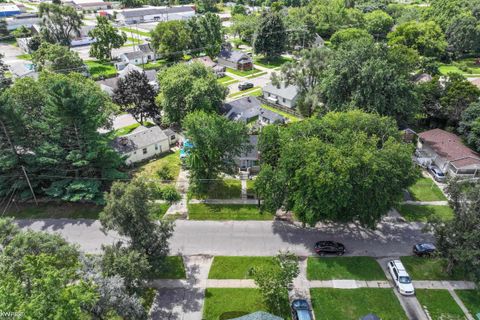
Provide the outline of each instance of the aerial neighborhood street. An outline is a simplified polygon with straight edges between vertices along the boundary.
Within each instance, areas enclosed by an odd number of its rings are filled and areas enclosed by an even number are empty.
[[[236,0],[232,1],[82,0],[7,0],[0,5],[0,319],[178,320],[480,320],[480,0]]]

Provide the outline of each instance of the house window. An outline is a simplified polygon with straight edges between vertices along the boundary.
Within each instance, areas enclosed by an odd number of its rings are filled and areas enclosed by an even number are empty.
[[[171,135],[170,140],[175,140],[176,139],[175,135]]]
[[[268,97],[270,97],[270,93],[267,93]]]
[[[284,99],[283,97],[283,103],[287,102],[286,101],[285,97]]]
[[[147,148],[144,148],[143,150],[143,154],[147,154]]]
[[[158,150],[158,144],[155,144],[155,150]]]

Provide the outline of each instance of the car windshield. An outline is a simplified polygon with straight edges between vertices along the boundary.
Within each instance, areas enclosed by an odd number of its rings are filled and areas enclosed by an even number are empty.
[[[436,174],[439,176],[443,176],[442,177],[444,176],[443,172],[439,171],[436,170]]]
[[[308,303],[306,301],[302,300],[296,300],[295,302],[294,300],[294,304],[293,302],[295,308],[300,309],[308,309]]]
[[[297,312],[298,320],[312,320],[312,319],[308,310],[298,310]]]
[[[403,284],[409,284],[411,283],[411,279],[409,277],[405,276],[400,276],[399,278],[399,282]]]

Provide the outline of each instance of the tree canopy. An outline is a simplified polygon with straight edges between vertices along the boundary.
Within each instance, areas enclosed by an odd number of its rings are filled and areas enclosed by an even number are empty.
[[[127,36],[124,32],[120,32],[114,27],[111,24],[106,17],[98,16],[96,27],[89,31],[88,36],[96,40],[91,45],[89,54],[94,57],[98,59],[103,61],[112,59],[112,49],[116,48],[120,48],[127,40]]]
[[[287,39],[287,34],[282,19],[278,13],[265,13],[261,18],[254,36],[253,47],[256,54],[262,54],[268,58],[281,55],[285,50]]]
[[[71,38],[79,35],[82,22],[82,16],[71,6],[64,6],[55,4],[41,3],[39,7],[39,15],[42,20],[41,25],[41,37],[48,42],[55,43],[66,46],[70,46]]]
[[[164,70],[158,74],[158,78],[160,90],[157,99],[157,104],[162,108],[164,115],[164,123],[175,123],[180,124],[185,116],[190,112],[197,110],[202,110],[208,112],[216,112],[221,104],[226,95],[226,88],[217,82],[215,75],[203,65],[199,63],[194,63],[190,64],[178,64]]]
[[[59,73],[66,73],[75,72],[79,73],[86,72],[86,67],[83,61],[79,56],[77,52],[70,50],[68,47],[57,44],[51,44],[44,41],[37,50],[32,55],[32,61],[38,71],[47,70]]]
[[[280,208],[293,211],[300,221],[313,225],[320,221],[326,222],[331,221],[347,222],[354,221],[372,227],[379,221],[398,200],[398,195],[415,180],[416,174],[411,158],[412,146],[401,142],[396,123],[393,119],[355,110],[347,112],[329,113],[320,119],[310,119],[281,128],[279,134],[268,132],[270,144],[260,143],[260,154],[274,155],[273,147],[278,153],[278,159],[269,157],[267,162],[262,162],[260,174],[255,181],[255,189],[263,201],[262,205],[267,211],[274,212]]]

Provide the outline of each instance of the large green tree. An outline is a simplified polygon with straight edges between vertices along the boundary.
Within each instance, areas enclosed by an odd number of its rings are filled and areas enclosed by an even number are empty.
[[[464,13],[454,18],[446,31],[446,35],[449,47],[455,54],[460,55],[471,52],[480,52],[480,17],[476,18],[472,13]]]
[[[38,71],[47,70],[59,73],[66,73],[75,72],[79,73],[86,72],[86,67],[83,61],[79,56],[77,52],[70,50],[68,47],[57,44],[52,44],[45,42],[40,45],[40,46],[32,55],[32,61]]]
[[[446,271],[450,274],[455,271],[459,271],[468,276],[473,281],[480,283],[480,268],[478,268],[480,261],[480,233],[478,227],[480,220],[480,185],[478,182],[451,180],[448,185],[447,192],[450,197],[450,202],[454,210],[454,216],[453,220],[446,222],[438,222],[434,223],[434,229],[437,247],[440,255],[448,260]]]
[[[447,47],[447,43],[445,39],[445,36],[440,26],[433,21],[422,22],[410,21],[396,27],[394,31],[388,34],[389,45],[404,45],[410,48],[417,50],[421,55],[429,57],[440,57],[445,54],[445,50]]]
[[[281,208],[294,212],[300,221],[313,225],[320,221],[327,222],[335,221],[346,222],[356,221],[372,228],[398,200],[398,195],[415,180],[416,174],[411,158],[412,146],[405,144],[401,141],[397,126],[394,119],[356,111],[329,113],[320,119],[310,119],[282,128],[276,142],[271,144],[279,154],[276,164],[270,159],[268,164],[262,164],[260,173],[255,182],[255,189],[263,201],[262,206],[271,213]],[[271,154],[269,145],[261,144],[260,154]]]
[[[385,45],[362,40],[348,42],[335,51],[332,59],[323,75],[321,82],[321,91],[327,110],[344,110],[354,107],[368,111],[377,112],[382,115],[389,115],[403,121],[415,113],[418,106],[418,102],[411,79],[411,72],[415,69],[416,55],[404,47],[391,48]]]
[[[194,55],[198,55],[204,52],[209,56],[213,58],[219,54],[223,40],[223,35],[221,22],[218,15],[211,13],[206,13],[205,15],[198,17],[193,17],[187,21],[187,26],[190,38],[189,51]]]
[[[189,34],[186,21],[182,20],[172,20],[158,23],[154,30],[151,31],[152,45],[156,52],[166,59],[171,60],[177,60],[182,57],[184,53],[188,50],[190,42],[190,34]]]
[[[392,17],[384,11],[380,10],[376,10],[365,15],[365,26],[369,33],[373,35],[377,39],[381,39],[385,38],[388,32],[390,31],[394,24],[394,21]]]
[[[12,82],[11,78],[7,76],[7,72],[9,71],[8,67],[4,62],[3,60],[4,56],[3,54],[0,54],[0,93],[5,89],[9,87],[10,86]]]
[[[190,178],[195,187],[201,191],[208,183],[212,179],[216,179],[220,173],[234,173],[235,166],[235,158],[248,150],[248,141],[247,128],[245,124],[240,122],[231,121],[222,116],[212,113],[206,113],[202,111],[197,111],[188,114],[183,121],[183,126],[185,130],[185,134],[193,145],[188,156],[187,161],[190,171]]]
[[[230,28],[231,33],[235,36],[240,38],[239,39],[248,43],[251,45],[253,42],[254,34],[257,29],[260,19],[258,15],[254,14],[248,15],[234,15],[232,18],[232,24]]]
[[[64,6],[55,4],[41,3],[39,7],[39,15],[42,20],[41,25],[41,34],[43,39],[51,43],[57,43],[65,46],[69,46],[71,42],[71,38],[79,35],[82,22],[82,16],[71,6]]]
[[[116,48],[120,48],[127,40],[127,36],[124,32],[120,32],[114,27],[111,24],[106,17],[98,16],[96,27],[89,31],[88,36],[96,40],[91,45],[89,55],[100,60],[112,60],[112,49]]]
[[[0,137],[0,171],[7,174],[0,175],[0,195],[5,196],[13,187],[16,195],[22,198],[33,197],[22,172],[22,165],[30,176],[30,181],[36,194],[71,201],[102,201],[102,191],[108,186],[109,180],[125,176],[116,169],[123,163],[118,154],[110,147],[108,138],[97,131],[101,128],[108,128],[115,108],[110,99],[94,82],[76,73],[67,74],[41,74],[38,81],[28,78],[18,80],[1,96],[0,111],[0,118],[3,131]]]
[[[191,64],[177,64],[160,72],[158,76],[160,91],[157,97],[157,103],[163,111],[165,123],[176,123],[180,124],[186,114],[195,110],[203,110],[209,112],[216,112],[221,104],[226,95],[226,88],[217,82],[215,75],[203,65],[199,63],[193,63]]]
[[[333,34],[331,38],[331,43],[334,48],[338,48],[343,44],[350,41],[355,40],[361,40],[371,42],[373,39],[372,35],[368,31],[364,29],[354,28],[346,28],[338,31]]]
[[[0,271],[2,275],[0,279],[0,308],[9,312],[21,314],[21,317],[32,319],[73,319],[86,318],[89,314],[88,309],[99,299],[92,283],[81,279],[79,273],[80,266],[79,259],[79,253],[76,248],[69,244],[59,236],[40,232],[28,231],[21,231],[13,225],[13,221],[2,219],[0,223],[0,239],[2,246],[0,253]]]
[[[272,13],[267,13],[262,16],[254,36],[253,47],[256,54],[261,54],[268,58],[279,56],[285,51],[287,39],[287,35],[283,21],[279,14],[280,13],[270,12]]]
[[[480,152],[480,102],[476,102],[471,104],[462,114],[462,118],[459,124],[458,130],[465,138],[467,143],[478,152]]]

